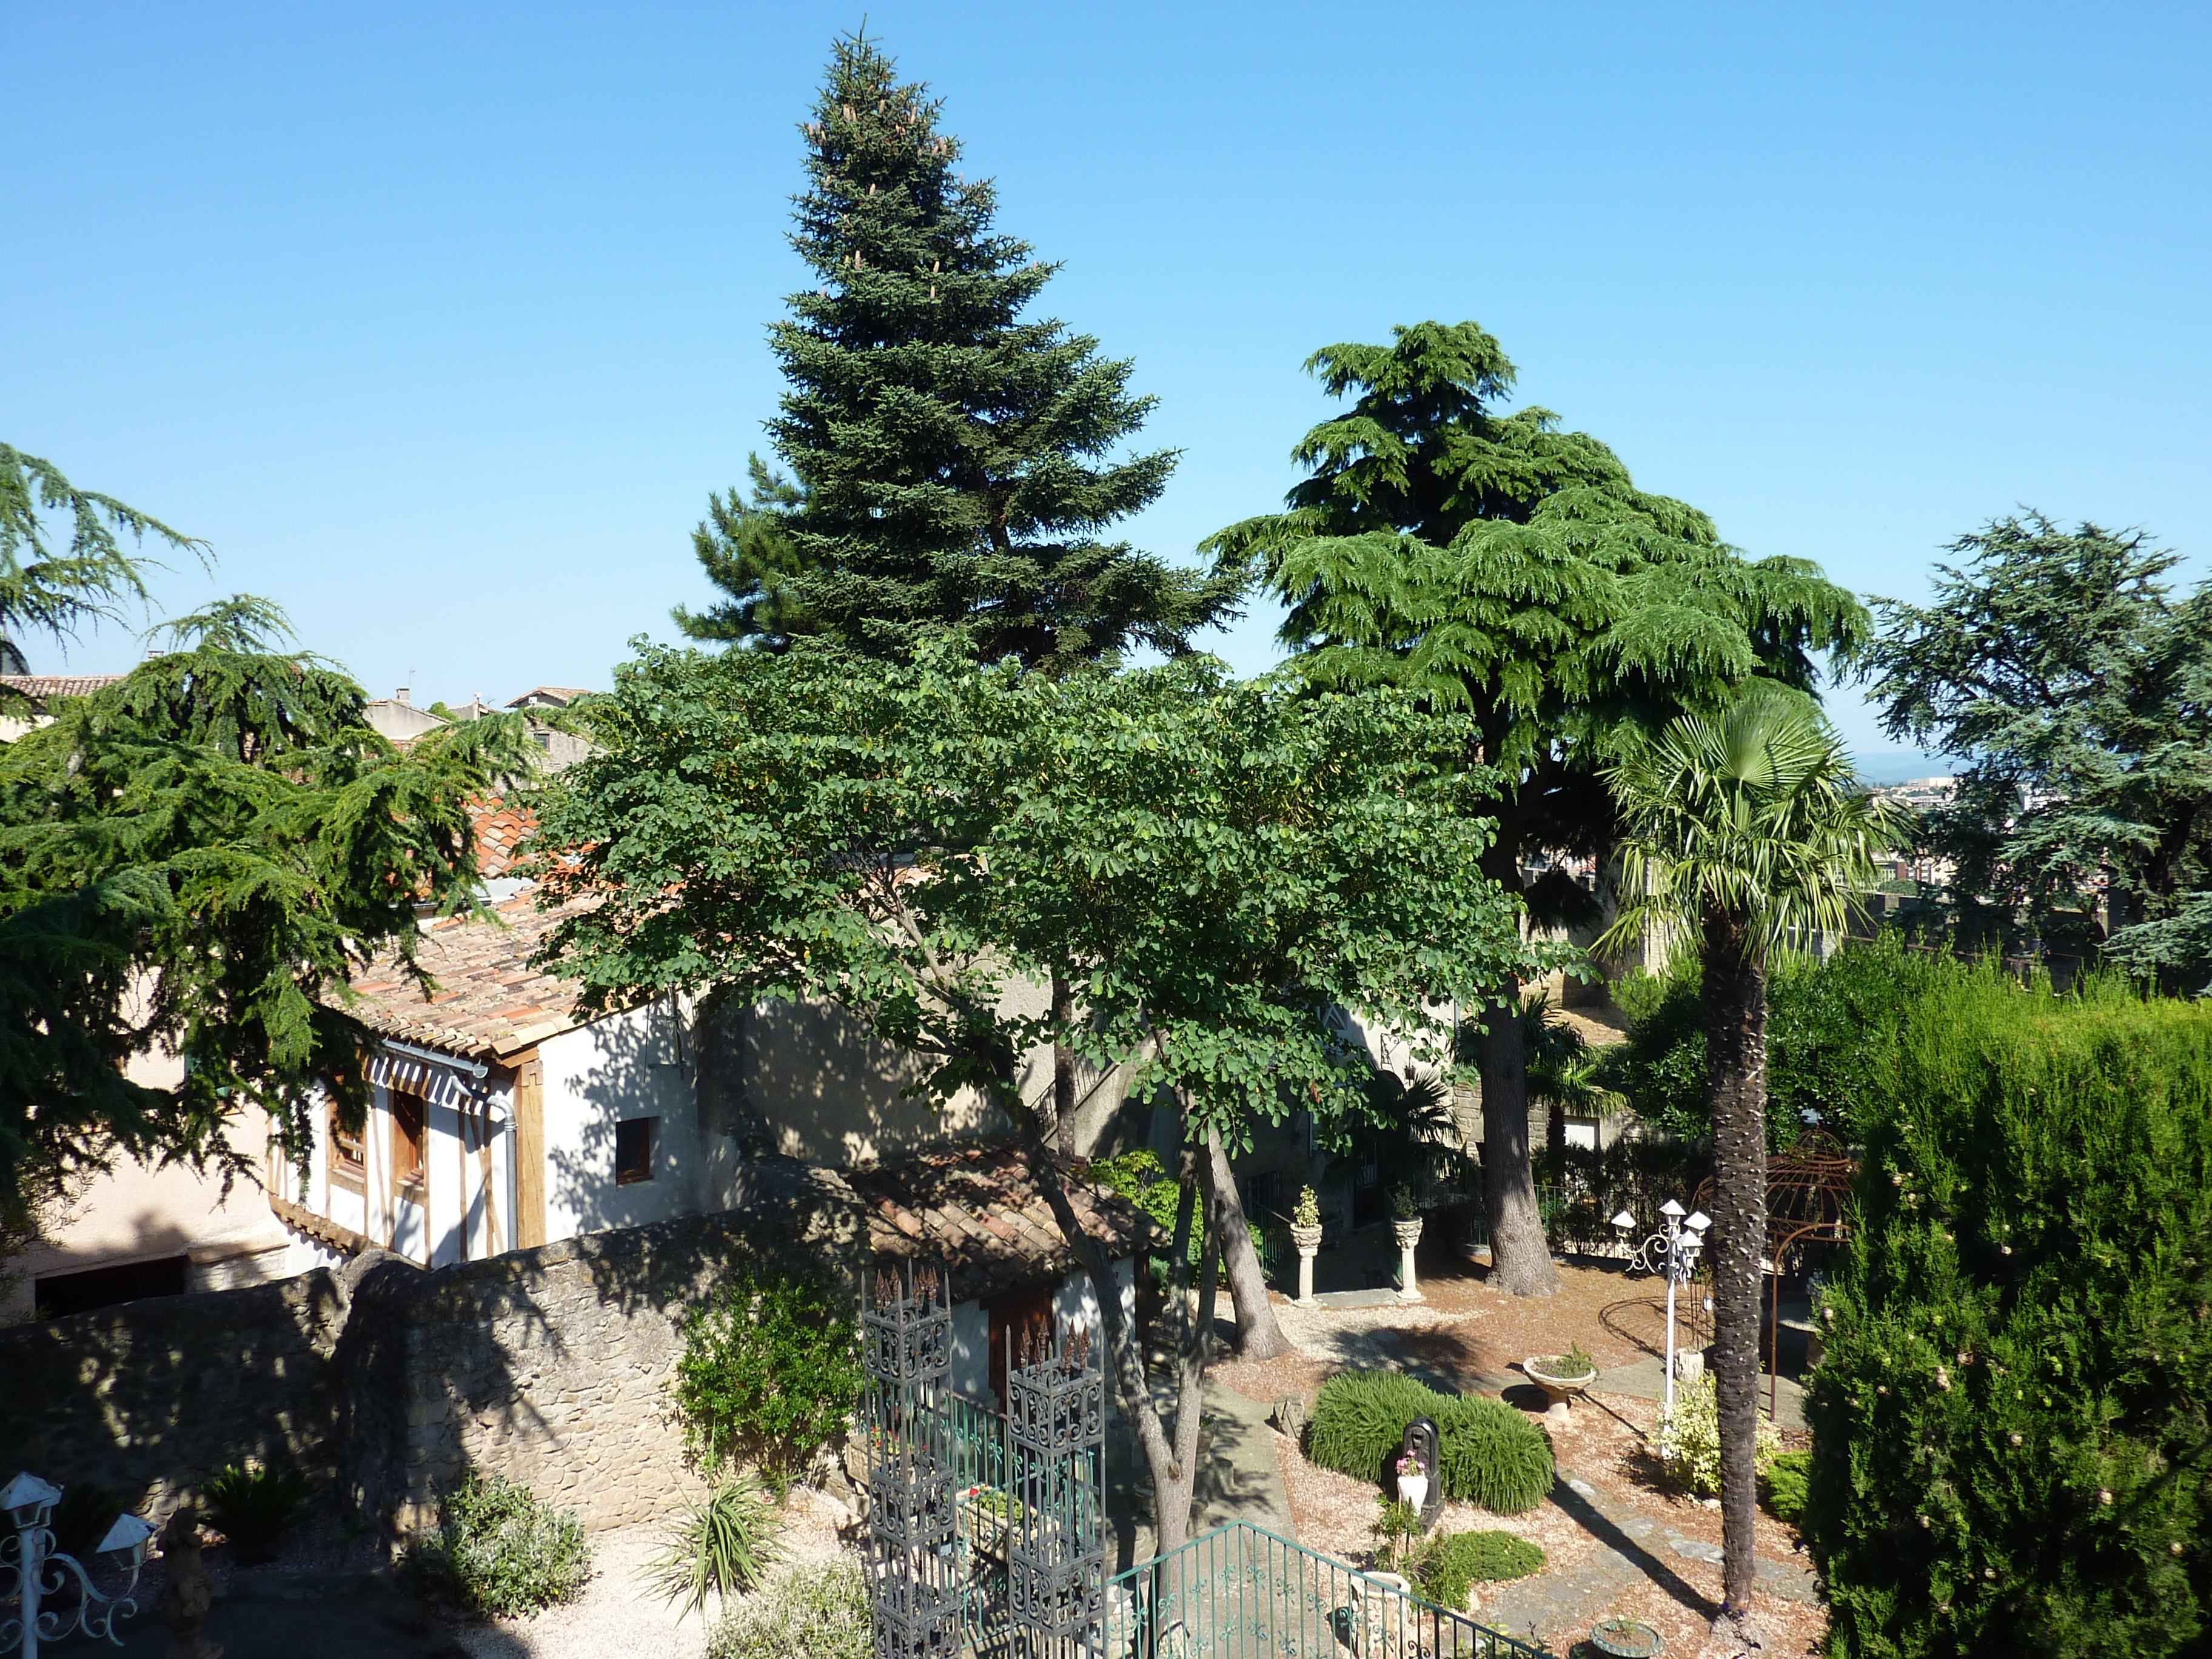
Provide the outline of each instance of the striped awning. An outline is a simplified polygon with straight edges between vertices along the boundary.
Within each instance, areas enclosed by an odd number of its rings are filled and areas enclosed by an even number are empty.
[[[369,1082],[416,1096],[428,1103],[459,1110],[471,1109],[490,1092],[461,1071],[410,1055],[380,1049],[369,1060],[366,1071]]]

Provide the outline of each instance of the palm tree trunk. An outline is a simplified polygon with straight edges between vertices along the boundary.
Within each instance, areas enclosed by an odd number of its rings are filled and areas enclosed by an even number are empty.
[[[1531,1171],[1525,1038],[1517,985],[1504,1005],[1486,1011],[1479,1051],[1484,1127],[1482,1164],[1492,1264],[1492,1282],[1516,1297],[1543,1297],[1555,1294],[1559,1282],[1545,1234]]]
[[[1721,1457],[1725,1606],[1733,1613],[1747,1612],[1754,1582],[1760,1265],[1766,1247],[1765,1006],[1765,976],[1748,920],[1708,906],[1704,918],[1702,1012],[1708,1047],[1707,1080],[1714,1139],[1715,1180],[1714,1214],[1715,1370]]]

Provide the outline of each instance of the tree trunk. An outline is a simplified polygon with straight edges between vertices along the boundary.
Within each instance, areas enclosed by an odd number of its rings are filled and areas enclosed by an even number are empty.
[[[1053,1048],[1052,1123],[1054,1141],[1060,1153],[1074,1153],[1075,1060],[1073,1050],[1064,1042],[1064,1035],[1074,1018],[1073,989],[1064,975],[1055,969],[1051,979],[1051,1017],[1056,1035]]]
[[[1482,1163],[1492,1265],[1491,1281],[1516,1297],[1543,1297],[1557,1292],[1558,1279],[1544,1231],[1531,1171],[1525,1041],[1517,985],[1510,988],[1505,1004],[1486,1010],[1480,1048],[1484,1133]]]
[[[1161,1550],[1188,1539],[1204,1372],[1212,1354],[1212,1321],[1183,1318],[1179,1332],[1180,1385],[1172,1443],[1151,1395],[1133,1327],[1122,1305],[1116,1278],[1102,1244],[1084,1228],[1066,1194],[1060,1164],[1047,1139],[1050,1126],[1021,1097],[1011,1078],[1001,1078],[994,1092],[1013,1125],[1030,1176],[1040,1188],[1071,1250],[1096,1287],[1104,1329],[1104,1359],[1117,1397],[1135,1428],[1153,1482],[1155,1531]],[[1178,1309],[1188,1309],[1190,1286],[1188,1255],[1179,1252],[1176,1289]],[[1210,1241],[1205,1253],[1204,1276],[1210,1293],[1218,1253]],[[1194,1163],[1205,1171],[1207,1161],[1185,1157],[1186,1175]]]
[[[1735,1613],[1747,1612],[1755,1576],[1756,1456],[1762,1259],[1766,1248],[1765,981],[1748,921],[1710,908],[1703,921],[1702,1014],[1708,1045],[1707,1079],[1714,1139],[1715,1183],[1712,1262],[1716,1316],[1714,1365],[1720,1437],[1725,1607]]]
[[[1202,1415],[1204,1376],[1214,1355],[1214,1304],[1217,1298],[1223,1217],[1210,1158],[1196,1158],[1200,1196],[1206,1222],[1196,1284],[1196,1310],[1186,1329],[1179,1356],[1178,1385],[1172,1461],[1165,1467],[1153,1463],[1156,1554],[1167,1557],[1188,1540],[1198,1464],[1197,1444]],[[1188,1283],[1188,1267],[1182,1273]]]
[[[1235,1358],[1265,1361],[1288,1352],[1291,1347],[1275,1316],[1231,1168],[1217,1133],[1208,1131],[1207,1140],[1211,1179],[1218,1211],[1223,1218],[1221,1232],[1222,1259],[1235,1307],[1237,1335]],[[1211,1305],[1202,1303],[1202,1309],[1210,1315]]]

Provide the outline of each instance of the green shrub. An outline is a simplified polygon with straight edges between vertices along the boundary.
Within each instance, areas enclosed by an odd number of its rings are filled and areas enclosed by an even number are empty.
[[[1454,1534],[1432,1540],[1419,1556],[1413,1576],[1420,1593],[1430,1601],[1453,1611],[1464,1608],[1472,1585],[1520,1578],[1542,1570],[1546,1557],[1541,1547],[1499,1529]]]
[[[707,1647],[707,1659],[871,1659],[873,1652],[872,1616],[865,1580],[859,1565],[842,1559],[799,1568],[742,1603],[718,1625]]]
[[[1448,1399],[1414,1379],[1395,1371],[1346,1371],[1328,1379],[1320,1390],[1310,1420],[1308,1456],[1315,1464],[1365,1480],[1381,1482],[1387,1479],[1386,1464],[1399,1453],[1406,1427],[1419,1416],[1438,1417]]]
[[[1695,1497],[1715,1497],[1721,1492],[1721,1451],[1716,1380],[1707,1372],[1678,1388],[1673,1413],[1662,1413],[1657,1428],[1655,1449],[1668,1476]],[[1781,1451],[1779,1431],[1761,1411],[1755,1417],[1755,1468],[1763,1475]]]
[[[1854,1234],[1820,1311],[1831,1332],[1807,1402],[1815,1443],[1802,1528],[1828,1593],[1834,1650],[1852,1655],[2160,1655],[2204,1651],[2212,1627],[2212,1467],[2205,1428],[2212,1388],[2212,1005],[2144,1000],[2118,982],[2089,975],[2067,997],[1982,969],[1931,989],[1912,1011],[1864,1120]]]
[[[1440,1431],[1439,1463],[1443,1492],[1448,1498],[1474,1503],[1494,1514],[1521,1514],[1539,1506],[1549,1494],[1555,1480],[1554,1455],[1547,1432],[1519,1410],[1498,1400],[1482,1397],[1442,1398],[1442,1409],[1434,1413]]]
[[[757,1479],[748,1474],[717,1484],[703,1499],[683,1504],[664,1536],[664,1552],[647,1565],[644,1576],[679,1607],[679,1616],[702,1608],[709,1593],[726,1599],[758,1587],[768,1568],[781,1559],[784,1522],[781,1507]]]
[[[1540,1504],[1552,1488],[1554,1472],[1552,1447],[1544,1431],[1519,1411],[1495,1399],[1442,1395],[1412,1378],[1394,1371],[1341,1372],[1324,1384],[1316,1401],[1309,1433],[1308,1456],[1315,1464],[1367,1480],[1383,1481],[1409,1423],[1425,1414],[1437,1423],[1439,1432],[1439,1473],[1443,1495],[1502,1514],[1519,1514]]]
[[[1794,1525],[1802,1522],[1813,1454],[1808,1449],[1781,1453],[1770,1461],[1759,1481],[1767,1508],[1777,1518]]]
[[[580,1520],[573,1510],[559,1510],[538,1500],[526,1486],[473,1473],[442,1501],[441,1528],[411,1552],[410,1565],[432,1590],[489,1616],[515,1616],[534,1613],[580,1594],[591,1575],[591,1552]]]
[[[222,1533],[248,1559],[268,1555],[278,1537],[292,1525],[311,1488],[306,1477],[295,1470],[273,1470],[264,1466],[233,1466],[226,1468],[208,1481],[204,1491],[204,1520]]]
[[[712,1474],[741,1455],[755,1458],[781,1488],[815,1451],[841,1432],[864,1383],[855,1322],[847,1297],[817,1279],[782,1274],[741,1261],[731,1267],[704,1304],[684,1321],[685,1346],[670,1384],[685,1427],[687,1449]]]

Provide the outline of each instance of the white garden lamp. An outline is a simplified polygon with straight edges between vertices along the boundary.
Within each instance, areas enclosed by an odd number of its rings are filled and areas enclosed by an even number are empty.
[[[0,1620],[0,1654],[13,1649],[24,1659],[38,1659],[41,1643],[58,1641],[78,1631],[120,1645],[114,1622],[137,1611],[132,1595],[155,1530],[144,1519],[127,1513],[118,1517],[95,1548],[130,1572],[130,1583],[114,1597],[101,1595],[94,1588],[82,1564],[56,1549],[51,1522],[62,1491],[25,1471],[0,1489],[0,1511],[15,1530],[13,1539],[0,1539],[0,1583],[9,1574],[15,1579],[15,1595],[0,1599],[15,1602],[15,1615]],[[76,1605],[55,1611],[42,1610],[41,1601],[65,1586],[67,1574],[76,1579]]]
[[[1711,1218],[1701,1211],[1686,1214],[1679,1201],[1670,1199],[1662,1205],[1662,1228],[1638,1244],[1630,1243],[1638,1224],[1633,1214],[1625,1207],[1610,1219],[1626,1251],[1629,1267],[1659,1273],[1662,1252],[1667,1280],[1664,1412],[1673,1413],[1678,1364],[1676,1348],[1676,1286],[1690,1283]]]

